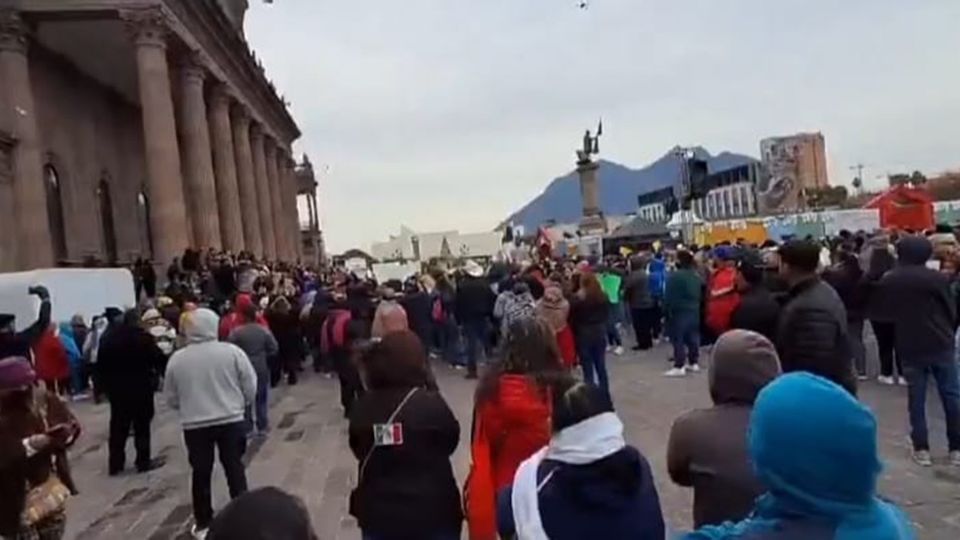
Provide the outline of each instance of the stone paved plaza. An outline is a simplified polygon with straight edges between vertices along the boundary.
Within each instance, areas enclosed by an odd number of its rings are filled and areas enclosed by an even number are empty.
[[[153,451],[167,459],[166,466],[144,475],[128,473],[112,479],[106,475],[106,440],[109,407],[80,402],[74,408],[84,424],[85,434],[73,450],[71,460],[81,495],[70,501],[67,538],[82,539],[119,539],[162,540],[185,537],[191,518],[189,471],[181,435],[175,416],[161,404],[153,426]],[[276,485],[305,499],[320,540],[354,540],[360,537],[355,521],[346,512],[347,497],[356,478],[356,463],[347,446],[346,425],[339,409],[337,381],[310,373],[295,387],[278,389],[272,396],[272,433],[263,445],[253,445],[249,453],[248,479],[251,487]],[[933,451],[937,465],[930,469],[921,469],[910,462],[907,436],[906,389],[901,387],[883,387],[871,381],[862,385],[862,397],[879,416],[882,454],[886,465],[881,484],[882,494],[900,504],[915,522],[919,539],[954,540],[960,537],[960,470],[945,465],[946,446],[939,402],[932,398],[929,405]],[[627,440],[641,449],[652,463],[666,519],[674,529],[690,527],[691,491],[672,485],[666,472],[665,455],[668,432],[673,420],[685,410],[709,403],[705,373],[678,380],[662,378],[667,350],[664,346],[650,352],[609,358],[614,399],[627,429]],[[454,460],[458,479],[462,482],[469,465],[468,446],[473,382],[464,380],[460,371],[437,365],[437,375],[444,394],[461,423],[462,439]],[[226,503],[226,484],[218,469],[213,480],[217,508]],[[132,461],[132,441],[127,458]]]

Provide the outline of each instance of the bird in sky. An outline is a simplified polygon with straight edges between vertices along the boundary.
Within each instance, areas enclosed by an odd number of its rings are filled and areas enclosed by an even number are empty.
[[[585,10],[589,8],[589,4],[587,1],[583,0],[578,3],[578,7],[582,10]]]

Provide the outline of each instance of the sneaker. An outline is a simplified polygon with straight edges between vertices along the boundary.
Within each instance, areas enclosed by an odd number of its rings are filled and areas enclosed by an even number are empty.
[[[914,450],[912,454],[912,458],[914,462],[923,467],[930,467],[933,465],[929,450]]]
[[[907,386],[908,384],[907,380],[904,377],[900,376],[897,380],[897,384],[900,386]]]
[[[878,383],[882,385],[895,385],[896,383],[893,376],[882,376],[882,375],[877,378]]]
[[[857,380],[863,382],[861,381],[866,381],[868,380],[868,376],[865,374],[858,374],[857,376]]]
[[[952,466],[956,467],[960,467],[960,450],[954,450],[949,453],[949,462]]]
[[[205,540],[207,536],[209,528],[199,528],[195,523],[191,528],[190,534],[194,539],[201,540]]]
[[[613,353],[616,356],[622,356],[624,352],[624,350],[622,346],[618,346],[614,348]]]
[[[701,369],[700,368],[699,364],[691,364],[687,366],[687,370],[694,373],[699,373]]]
[[[613,349],[614,348],[610,345],[607,345],[605,351],[608,353],[612,351]]]
[[[666,377],[682,377],[686,376],[686,369],[682,367],[678,368],[674,367],[663,374]]]

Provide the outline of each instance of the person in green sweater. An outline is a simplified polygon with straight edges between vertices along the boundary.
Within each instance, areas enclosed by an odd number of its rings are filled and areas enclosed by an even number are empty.
[[[619,356],[623,354],[622,340],[619,326],[623,319],[621,302],[623,279],[623,273],[620,269],[613,266],[608,266],[599,270],[598,277],[601,287],[609,302],[610,307],[606,330],[608,350]]]
[[[674,367],[664,374],[669,377],[684,377],[688,371],[699,372],[698,364],[700,340],[700,309],[703,281],[696,269],[693,255],[688,251],[682,250],[677,253],[677,269],[667,277],[664,300],[664,309],[673,350]],[[689,368],[684,365],[689,363]]]

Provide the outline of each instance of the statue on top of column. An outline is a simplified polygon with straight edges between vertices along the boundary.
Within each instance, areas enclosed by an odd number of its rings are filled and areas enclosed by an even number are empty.
[[[578,163],[591,163],[591,156],[599,154],[599,139],[603,131],[602,120],[600,120],[595,137],[592,135],[590,129],[586,130],[583,139],[582,149],[577,150]]]

